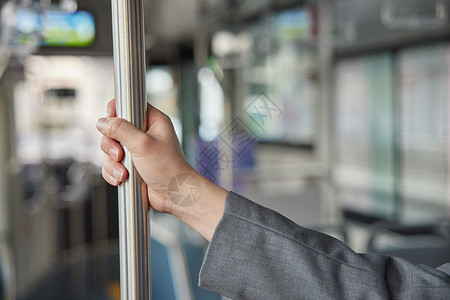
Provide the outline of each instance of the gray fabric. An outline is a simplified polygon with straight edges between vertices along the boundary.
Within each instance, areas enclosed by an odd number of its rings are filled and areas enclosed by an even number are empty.
[[[234,299],[420,299],[450,299],[450,262],[435,269],[423,265],[417,266],[402,259],[376,254],[357,254],[343,243],[329,236],[300,226],[277,213],[250,201],[230,191],[227,197],[224,214],[215,232],[206,254],[200,274],[199,286]]]

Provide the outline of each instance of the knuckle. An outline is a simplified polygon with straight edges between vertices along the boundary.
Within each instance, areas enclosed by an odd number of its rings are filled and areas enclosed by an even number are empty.
[[[100,144],[100,148],[103,152],[108,153],[109,149],[109,138],[108,138],[104,136],[101,139]]]
[[[102,176],[105,180],[105,181],[114,186],[117,186],[118,185],[118,181],[116,180],[110,175],[109,174],[105,169],[102,169]]]
[[[106,168],[102,168],[102,176],[107,182],[109,178],[109,177],[105,169]]]
[[[112,123],[111,121],[111,125],[109,131],[110,135],[116,137],[120,135],[121,131],[124,126],[126,121],[123,119],[117,118],[119,119],[114,119]]]
[[[107,155],[105,155],[104,158],[102,166],[102,175],[104,175],[110,171],[111,171],[113,167],[111,162],[111,158]]]

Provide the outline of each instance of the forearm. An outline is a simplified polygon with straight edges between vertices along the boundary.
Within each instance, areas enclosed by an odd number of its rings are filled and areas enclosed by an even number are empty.
[[[190,190],[191,187],[187,188],[182,188],[185,190],[185,194],[189,193],[188,199],[182,203],[178,203],[177,195],[173,197],[173,187],[169,186],[169,198],[172,204],[169,213],[170,213],[190,226],[209,241],[210,241],[219,222],[222,217],[224,210],[225,202],[228,192],[224,189],[214,184],[193,170],[188,173],[192,176],[189,180],[194,183],[193,191]]]

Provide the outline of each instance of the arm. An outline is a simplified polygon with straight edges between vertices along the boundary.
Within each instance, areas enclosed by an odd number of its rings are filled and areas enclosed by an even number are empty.
[[[301,227],[288,219],[241,196],[230,192],[227,197],[224,214],[210,243],[200,275],[200,286],[226,295],[234,299],[450,299],[450,263],[435,269],[425,266],[416,266],[402,259],[376,254],[357,254],[343,243],[327,235]]]
[[[450,293],[450,263],[437,269],[413,265],[401,259],[372,254],[357,254],[341,242],[328,236],[299,226],[275,212],[260,206],[234,193],[230,193],[208,181],[195,171],[185,160],[172,126],[167,116],[149,105],[147,115],[148,131],[143,133],[124,120],[115,117],[114,101],[108,104],[109,117],[99,121],[98,128],[104,135],[100,146],[106,154],[103,166],[103,176],[111,184],[118,185],[127,177],[127,171],[120,162],[124,153],[117,140],[130,151],[137,170],[147,188],[147,200],[155,210],[172,214],[185,222],[211,242],[200,275],[200,286],[236,299],[381,299],[393,298],[434,299],[447,298]],[[194,194],[190,187],[196,188]]]

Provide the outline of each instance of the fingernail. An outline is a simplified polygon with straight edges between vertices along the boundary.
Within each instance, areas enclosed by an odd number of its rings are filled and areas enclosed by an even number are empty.
[[[100,118],[97,122],[96,126],[99,131],[102,132],[103,132],[106,126],[106,124],[108,121],[108,119],[106,118]]]
[[[114,168],[113,175],[119,182],[122,180],[123,172],[121,169],[117,168],[115,170]]]
[[[107,111],[107,116],[110,117],[111,110],[108,104]]]
[[[118,149],[116,148],[112,148],[111,150],[110,148],[109,154],[113,160],[117,161],[118,159],[118,154],[119,156]]]

